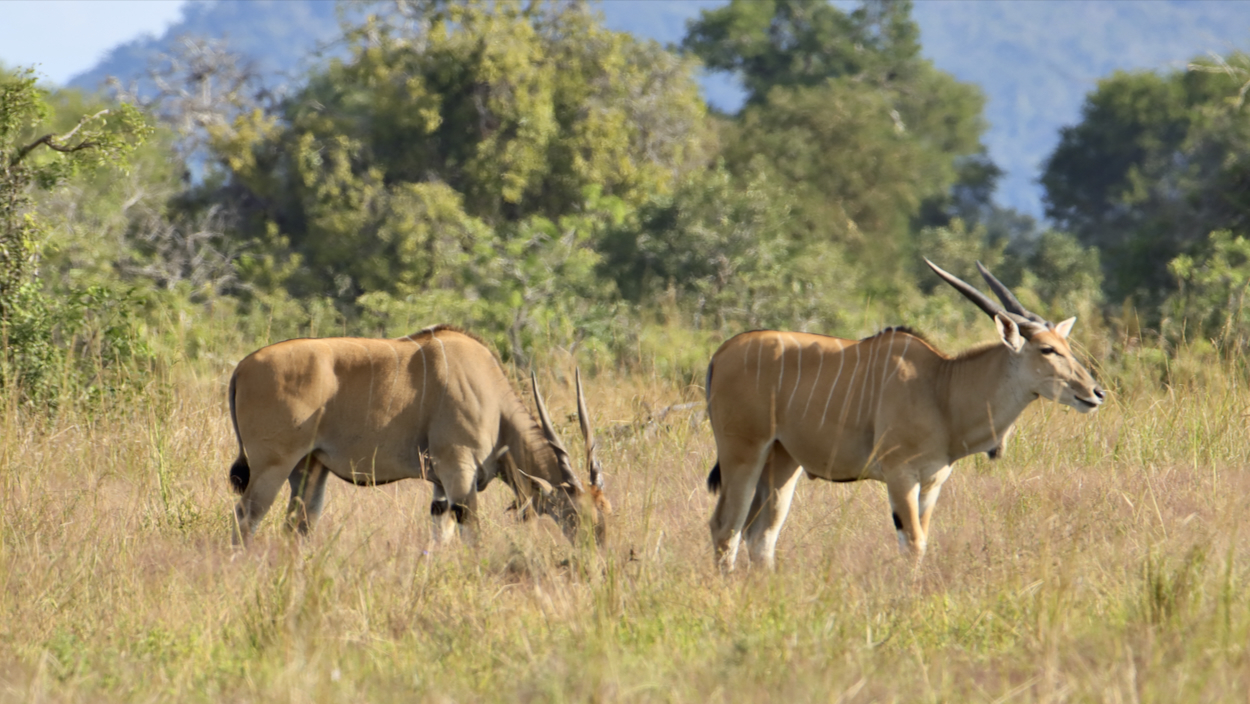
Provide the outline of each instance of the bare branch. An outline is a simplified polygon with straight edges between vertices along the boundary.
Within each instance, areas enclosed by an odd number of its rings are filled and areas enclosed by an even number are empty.
[[[209,160],[208,148],[211,132],[228,127],[237,116],[258,109],[271,110],[279,96],[262,86],[259,72],[242,56],[229,50],[224,40],[184,36],[179,38],[174,50],[157,56],[150,62],[145,83],[123,84],[113,76],[109,80],[119,100],[137,105],[176,131],[180,138],[175,147],[184,161],[194,163]]]
[[[76,145],[67,146],[63,143],[69,140],[86,124],[110,112],[109,109],[103,109],[95,114],[82,117],[74,128],[65,134],[58,137],[50,133],[41,137],[19,150],[11,159],[9,166],[15,166],[23,160],[26,156],[40,145],[44,145],[53,150],[62,153],[71,153],[99,146],[99,142],[95,140],[85,140]]]

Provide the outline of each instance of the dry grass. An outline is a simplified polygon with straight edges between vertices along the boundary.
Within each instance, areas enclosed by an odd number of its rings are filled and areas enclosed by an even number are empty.
[[[1216,370],[1194,388],[1161,390],[1149,383],[1126,383],[1099,414],[1084,417],[1051,404],[1034,404],[1001,462],[961,461],[939,503],[928,559],[916,575],[898,553],[882,486],[803,483],[779,545],[779,572],[722,578],[714,571],[706,526],[711,501],[702,484],[715,454],[707,424],[684,411],[644,428],[647,411],[698,398],[698,390],[643,376],[600,375],[589,384],[615,515],[603,556],[568,546],[549,521],[518,525],[503,509],[510,496],[498,483],[486,491],[482,546],[427,553],[429,486],[415,481],[368,490],[332,483],[319,530],[303,544],[285,540],[271,515],[251,552],[229,549],[227,468],[236,451],[223,406],[225,376],[183,375],[124,407],[35,421],[11,408],[0,415],[0,701],[377,701],[422,699],[444,701],[1247,701],[1250,684],[1250,529],[1245,523],[1250,399],[1240,373]],[[573,408],[568,379],[548,376],[549,403],[559,416]],[[564,417],[565,438],[578,436]]]

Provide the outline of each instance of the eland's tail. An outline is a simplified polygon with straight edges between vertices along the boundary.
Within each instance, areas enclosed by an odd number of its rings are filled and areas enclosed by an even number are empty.
[[[721,486],[721,472],[718,460],[710,472],[707,479],[707,486],[709,491],[713,494],[717,494]],[[705,385],[705,393],[708,398],[708,417],[710,423],[711,417],[711,410],[710,397],[714,358],[713,362],[709,362]]]
[[[238,427],[236,408],[236,374],[231,377],[228,393],[228,401],[231,420],[239,446],[239,456],[232,465],[229,472],[229,480],[232,488],[237,494],[242,494],[248,485],[250,477],[250,468],[247,461]]]
[[[714,466],[708,476],[707,481],[708,490],[713,494],[717,494],[720,489],[721,485],[721,473],[719,464],[719,460]]]

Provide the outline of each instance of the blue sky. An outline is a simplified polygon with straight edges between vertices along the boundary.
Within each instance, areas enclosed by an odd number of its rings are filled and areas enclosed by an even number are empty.
[[[110,49],[120,43],[146,33],[159,34],[180,16],[180,9],[185,0],[111,0],[107,2],[96,0],[0,0],[0,62],[9,67],[35,65],[39,74],[54,83],[62,84],[75,74],[91,67]]]

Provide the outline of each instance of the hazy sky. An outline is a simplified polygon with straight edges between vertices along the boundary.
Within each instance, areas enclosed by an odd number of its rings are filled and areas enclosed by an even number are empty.
[[[91,67],[112,47],[145,33],[160,34],[167,26],[178,19],[183,0],[0,0],[0,62],[9,67],[36,65],[37,73],[57,84],[62,84],[74,75]]]

